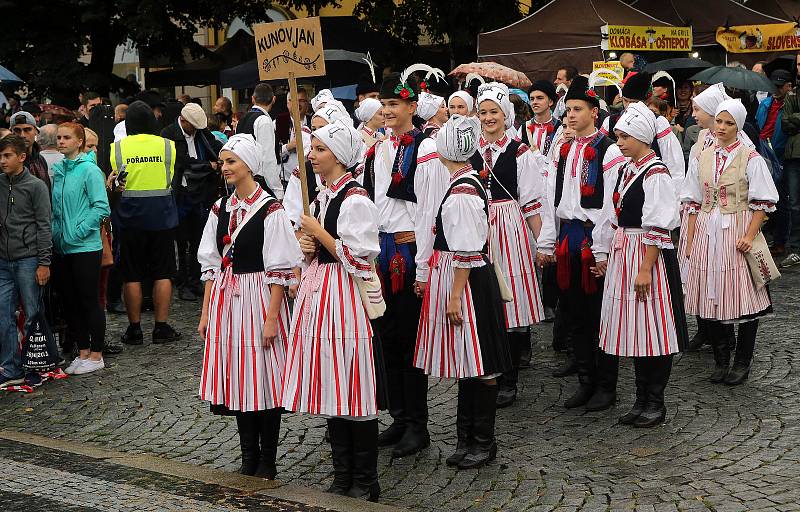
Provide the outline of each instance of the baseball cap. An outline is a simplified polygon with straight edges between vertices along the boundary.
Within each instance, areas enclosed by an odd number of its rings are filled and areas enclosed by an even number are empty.
[[[19,111],[11,116],[10,129],[19,124],[26,124],[34,126],[38,132],[38,127],[36,122],[32,114],[28,112],[23,111]]]
[[[769,76],[770,80],[775,86],[780,87],[787,83],[787,82],[792,83],[794,82],[792,75],[788,70],[782,69],[777,69],[772,72]]]

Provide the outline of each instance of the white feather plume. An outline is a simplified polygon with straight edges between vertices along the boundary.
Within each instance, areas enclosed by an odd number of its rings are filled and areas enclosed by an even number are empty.
[[[486,83],[484,79],[478,74],[473,72],[466,75],[464,82],[465,86],[468,86],[472,81],[473,80],[478,80],[481,84],[485,84]]]
[[[589,75],[588,79],[588,83],[590,88],[594,88],[598,83],[603,81],[610,82],[618,89],[621,94],[622,90],[620,84],[622,78],[617,73],[612,70],[608,68],[600,68],[595,70]],[[600,76],[601,73],[614,75],[615,79],[611,80],[606,77]]]
[[[435,69],[426,64],[418,63],[417,64],[413,64],[408,67],[402,72],[400,76],[400,80],[401,84],[406,84],[409,77],[415,72],[419,71],[431,73]]]
[[[424,80],[428,80],[432,75],[436,80],[437,82],[446,80],[446,75],[444,71],[438,68],[432,68],[426,75]]]

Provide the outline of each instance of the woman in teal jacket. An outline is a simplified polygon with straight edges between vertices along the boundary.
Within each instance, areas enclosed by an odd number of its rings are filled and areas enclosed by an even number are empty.
[[[102,258],[101,221],[111,214],[106,194],[104,174],[91,156],[84,153],[86,137],[83,126],[76,123],[66,123],[59,126],[57,131],[58,149],[66,157],[53,166],[52,209],[52,228],[55,271],[55,276],[65,309],[67,324],[67,336],[78,346],[79,354],[66,369],[66,373],[78,375],[93,372],[104,368],[103,353],[106,324],[105,314],[100,305],[98,292]]]

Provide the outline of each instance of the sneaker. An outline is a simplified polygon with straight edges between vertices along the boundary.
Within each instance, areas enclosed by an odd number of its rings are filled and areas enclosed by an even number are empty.
[[[41,386],[43,381],[41,376],[36,372],[31,372],[26,374],[24,378],[24,384],[29,386],[33,388]]]
[[[780,268],[788,268],[800,264],[800,256],[796,253],[792,253],[780,263]]]
[[[23,384],[24,382],[24,377],[15,378],[7,377],[4,375],[0,374],[0,390],[9,386]]]
[[[121,338],[122,343],[130,345],[143,345],[143,333],[141,328],[132,328],[129,326],[126,331]]]
[[[94,372],[105,368],[104,360],[101,358],[98,362],[90,359],[86,359],[82,360],[78,367],[74,369],[73,374],[76,375],[82,375]]]
[[[70,375],[74,374],[75,369],[79,366],[82,360],[79,356],[74,358],[70,365],[65,368],[64,371],[65,373]]]
[[[167,325],[165,327],[154,329],[152,334],[153,344],[162,344],[171,342],[176,341],[180,339],[182,335],[178,332],[174,330],[171,326]]]

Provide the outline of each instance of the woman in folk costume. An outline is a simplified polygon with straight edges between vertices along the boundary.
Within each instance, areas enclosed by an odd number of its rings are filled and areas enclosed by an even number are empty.
[[[299,167],[294,170],[287,184],[283,200],[283,204],[289,219],[298,231],[300,227],[300,220],[303,210],[301,185],[300,180],[305,178],[308,188],[309,200],[313,202],[317,195],[325,188],[320,175],[314,172],[310,160],[306,159],[302,168],[303,173]],[[342,103],[331,98],[326,100],[325,104],[317,109],[311,119],[311,129],[315,130],[334,122],[338,121],[343,124],[352,125],[352,119]],[[307,155],[310,149],[306,148]]]
[[[452,115],[473,116],[475,109],[475,100],[466,90],[461,90],[453,93],[448,99],[447,105],[449,114]]]
[[[715,368],[709,380],[734,385],[742,383],[748,377],[753,354],[759,318],[772,313],[771,299],[766,287],[757,288],[753,281],[745,258],[768,213],[775,210],[778,194],[765,160],[754,150],[743,143],[737,134],[745,124],[746,111],[740,100],[726,100],[718,104],[715,115],[716,143],[702,150],[699,159],[692,159],[682,193],[682,199],[689,203],[689,219],[685,256],[689,259],[685,298],[686,312],[711,321],[709,331],[715,358]],[[733,367],[729,369],[730,348],[723,324],[739,324],[738,339]]]
[[[367,151],[377,142],[385,137],[383,133],[384,127],[384,121],[381,102],[374,98],[366,98],[360,102],[359,106],[354,113],[356,117],[360,122],[358,129],[365,143]]]
[[[198,260],[202,268],[205,291],[198,331],[205,341],[199,393],[201,399],[211,403],[212,412],[236,415],[242,454],[241,473],[273,479],[276,474],[275,462],[280,426],[282,384],[289,328],[289,310],[284,289],[297,283],[292,269],[302,262],[302,254],[289,222],[279,202],[260,187],[253,178],[262,157],[252,135],[238,134],[231,137],[221,150],[222,172],[227,184],[236,188],[234,193],[217,201],[208,217],[198,252]]]
[[[680,278],[669,279],[668,275],[678,276],[679,270],[669,232],[679,225],[678,202],[669,171],[650,146],[656,135],[656,117],[642,102],[629,105],[614,127],[618,147],[629,160],[621,169],[614,188],[613,198],[615,209],[613,224],[617,226],[609,257],[604,287],[599,340],[601,349],[607,354],[634,358],[636,399],[631,411],[620,418],[620,422],[638,427],[654,427],[665,419],[664,393],[672,367],[672,357],[686,340]]]
[[[526,145],[508,136],[506,132],[513,121],[513,111],[506,86],[495,82],[482,85],[479,90],[478,103],[482,131],[478,150],[470,159],[471,166],[477,170],[489,196],[490,208],[490,243],[493,259],[498,257],[504,278],[513,294],[513,301],[505,304],[505,317],[514,368],[501,377],[498,406],[504,407],[512,404],[516,397],[518,372],[521,354],[530,343],[530,326],[543,320],[543,308],[535,271],[535,239],[540,235],[542,202],[546,200],[545,182],[532,154]]]
[[[328,421],[335,478],[328,492],[357,497],[367,496],[372,501],[378,500],[377,459],[378,411],[385,401],[379,392],[379,380],[383,379],[379,346],[373,343],[373,330],[359,292],[357,279],[373,276],[369,266],[379,253],[376,207],[348,170],[357,164],[363,152],[363,140],[355,128],[335,122],[313,131],[310,158],[315,172],[322,177],[327,186],[314,205],[317,217],[303,216],[301,222],[303,235],[300,244],[310,266],[304,273],[294,307],[283,391],[283,405],[287,410],[326,416]]]
[[[467,161],[477,148],[481,125],[476,118],[454,115],[438,132],[436,140],[439,157],[450,173],[450,182],[435,219],[435,237],[428,281],[424,297],[415,354],[415,365],[434,377],[458,379],[457,442],[456,452],[445,460],[448,465],[466,469],[477,468],[494,459],[497,451],[494,433],[497,392],[496,376],[512,368],[506,335],[497,275],[488,260],[489,222],[489,200],[477,173]]]
[[[711,86],[696,96],[693,100],[693,116],[701,129],[697,140],[690,150],[688,166],[696,165],[702,151],[707,148],[714,145],[716,139],[714,127],[716,110],[719,104],[727,100],[732,99],[725,91],[724,85],[720,83]],[[688,259],[684,257],[690,216],[688,213],[689,203],[683,202],[682,207],[682,212],[678,250],[682,280],[686,282],[688,270]],[[710,342],[709,329],[709,321],[696,316],[698,330],[695,336],[688,345],[687,350],[697,350],[705,343]],[[744,145],[754,149],[754,145],[744,131],[737,131],[737,137]],[[729,340],[735,337],[734,326],[730,324],[723,325],[726,337]]]
[[[447,105],[445,103],[445,99],[441,96],[427,92],[421,92],[417,107],[417,115],[425,122],[420,129],[426,135],[435,139],[436,133],[447,120],[449,116]]]

